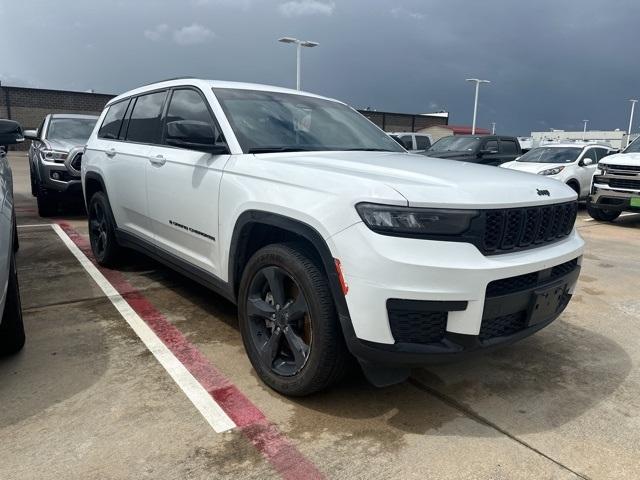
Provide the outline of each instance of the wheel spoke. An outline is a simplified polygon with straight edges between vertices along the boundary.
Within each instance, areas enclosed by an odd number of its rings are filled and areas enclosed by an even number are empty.
[[[269,288],[273,297],[275,304],[283,306],[286,300],[285,294],[284,283],[284,275],[278,268],[274,267],[268,267],[263,270],[263,273],[268,282]]]
[[[280,340],[282,336],[282,331],[279,329],[275,329],[273,333],[269,338],[262,346],[259,353],[264,363],[270,367],[272,366],[275,359],[280,348]]]
[[[272,321],[272,316],[275,312],[275,308],[262,299],[258,297],[249,297],[247,304],[247,314],[250,316],[255,316]]]
[[[308,311],[307,303],[302,292],[298,292],[297,298],[293,301],[287,304],[284,310],[288,315],[288,321],[292,322],[300,320]]]
[[[305,344],[301,337],[297,335],[291,327],[287,327],[284,331],[285,338],[294,356],[295,363],[296,369],[300,369],[304,365],[309,352],[309,346]]]

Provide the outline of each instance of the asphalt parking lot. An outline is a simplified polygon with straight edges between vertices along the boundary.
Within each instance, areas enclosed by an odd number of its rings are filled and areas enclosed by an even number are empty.
[[[587,244],[578,291],[566,312],[553,325],[517,344],[469,362],[415,370],[409,382],[386,389],[374,389],[357,374],[330,391],[304,399],[288,399],[272,392],[257,379],[242,348],[234,305],[155,262],[134,253],[123,270],[103,275],[135,310],[172,338],[173,350],[188,349],[181,359],[220,384],[215,397],[227,405],[236,427],[217,433],[137,334],[62,238],[60,231],[79,246],[86,241],[86,221],[79,211],[51,219],[38,218],[29,190],[27,157],[11,154],[20,242],[18,262],[27,337],[25,349],[17,356],[0,361],[0,479],[209,478],[467,478],[506,479],[529,478],[639,478],[640,461],[640,215],[625,215],[612,224],[595,223],[581,210],[577,225]],[[63,225],[56,231],[50,223]]]

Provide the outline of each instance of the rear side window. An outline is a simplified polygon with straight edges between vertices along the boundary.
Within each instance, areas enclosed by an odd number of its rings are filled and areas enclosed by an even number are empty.
[[[129,102],[128,100],[120,102],[114,104],[109,107],[102,124],[98,132],[98,138],[107,139],[117,139],[119,134],[123,119]]]
[[[420,150],[425,150],[429,148],[430,148],[431,144],[429,137],[418,135],[416,135],[416,139],[417,149]]]
[[[413,150],[413,137],[410,135],[405,135],[400,137],[403,146],[408,150]]]
[[[161,140],[161,119],[162,109],[167,92],[163,91],[140,96],[136,99],[129,122],[126,139],[128,141],[152,144],[159,144]]]
[[[517,146],[515,141],[511,140],[500,140],[500,147],[501,153],[508,154],[517,154],[518,152]]]

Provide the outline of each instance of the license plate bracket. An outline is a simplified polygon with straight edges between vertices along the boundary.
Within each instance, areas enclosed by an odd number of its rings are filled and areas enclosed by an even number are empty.
[[[529,327],[550,319],[559,310],[568,286],[566,283],[558,284],[534,291],[534,295],[531,303],[529,319]]]

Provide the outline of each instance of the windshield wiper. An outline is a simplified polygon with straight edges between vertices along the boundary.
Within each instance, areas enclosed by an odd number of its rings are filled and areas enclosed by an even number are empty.
[[[278,147],[276,146],[274,147],[256,147],[248,149],[247,153],[265,153],[288,152],[311,151],[318,149],[307,148],[305,147],[286,146],[282,146]]]

